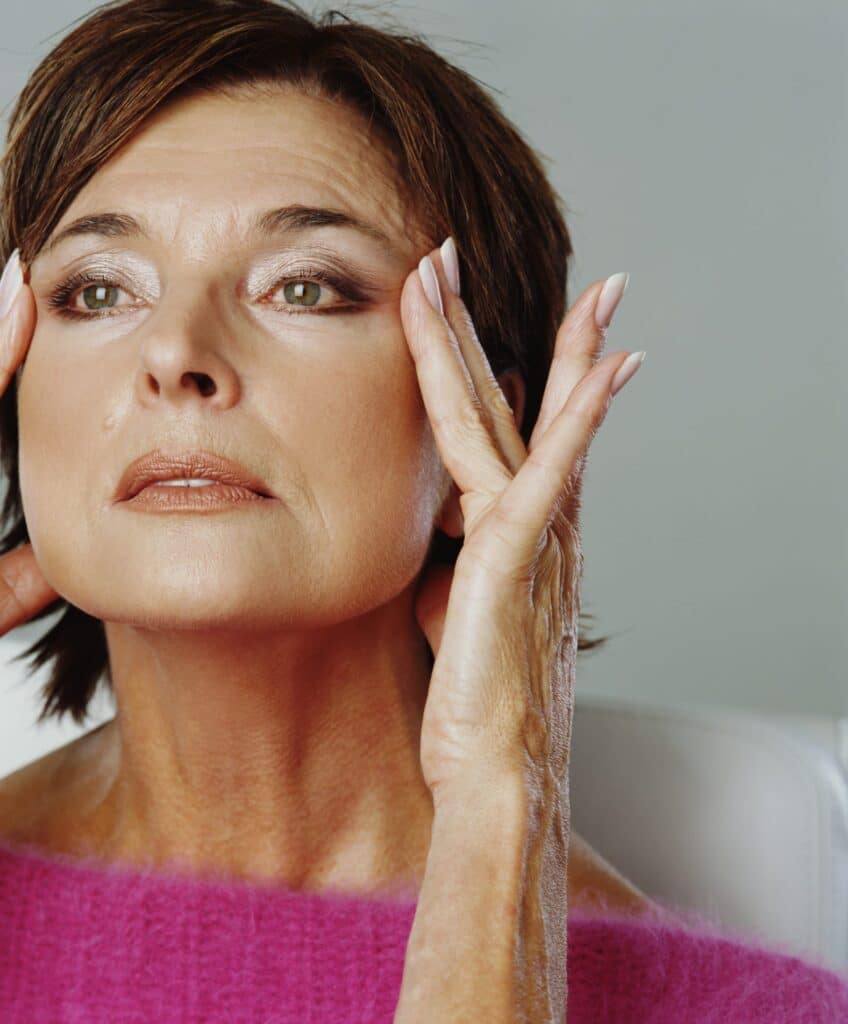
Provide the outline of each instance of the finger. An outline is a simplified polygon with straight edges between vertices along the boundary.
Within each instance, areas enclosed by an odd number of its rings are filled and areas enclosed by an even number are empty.
[[[611,384],[616,372],[629,356],[628,352],[616,352],[602,359],[581,380],[543,437],[499,500],[493,514],[498,520],[509,525],[517,564],[505,569],[519,569],[534,558],[539,539],[552,519],[560,509],[576,471],[578,475],[589,446],[604,418],[611,402]]]
[[[557,332],[553,357],[539,414],[528,444],[528,451],[532,452],[579,382],[596,362],[603,350],[609,321],[629,282],[629,274],[616,274],[605,280],[596,281],[586,288],[565,317]],[[604,296],[602,323],[606,321],[606,326],[599,326],[595,318],[602,292]]]
[[[528,445],[528,451],[533,451],[580,381],[597,361],[603,349],[610,320],[629,282],[629,274],[618,273],[607,279],[594,282],[585,290],[571,309],[558,330],[553,358],[539,415]],[[579,527],[585,459],[585,452],[578,460],[562,504],[562,513],[575,527]]]
[[[48,584],[36,561],[32,545],[26,543],[0,556],[0,635],[4,635],[17,626],[29,621],[32,617],[58,597],[58,593]]]
[[[478,338],[469,312],[461,297],[452,290],[445,259],[455,258],[458,278],[459,260],[454,241],[450,236],[443,245],[429,254],[437,272],[445,317],[456,335],[462,355],[491,433],[505,463],[514,475],[527,458],[527,449],[516,425],[514,414],[492,369],[485,351]]]
[[[32,337],[35,320],[35,307],[31,289],[23,282],[14,301],[4,317],[0,321],[0,394],[5,393],[10,381],[27,353]],[[10,268],[10,272],[16,272],[14,268]]]
[[[401,293],[401,319],[415,366],[423,399],[433,433],[445,466],[462,494],[498,495],[513,476],[493,438],[456,336],[443,314],[433,307],[427,297],[421,277],[425,257],[419,267],[408,275]]]
[[[31,543],[26,543],[0,556],[0,635],[4,635],[12,629],[26,622],[59,596],[47,582],[38,566]],[[35,307],[31,290],[24,282],[24,276],[17,260],[18,254],[16,249],[7,265],[5,281],[21,282],[11,305],[0,320],[0,394],[4,393],[29,348],[35,323]]]
[[[446,613],[454,572],[454,566],[441,563],[430,563],[422,573],[415,592],[414,603],[414,613],[418,624],[425,636],[434,656],[438,655],[444,628]]]

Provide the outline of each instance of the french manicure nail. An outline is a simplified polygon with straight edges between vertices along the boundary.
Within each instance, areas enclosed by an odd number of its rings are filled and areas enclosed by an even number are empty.
[[[445,271],[448,284],[454,294],[460,296],[460,280],[458,255],[455,243],[451,235],[448,237],[440,248],[440,252]]]
[[[611,396],[616,395],[623,387],[635,374],[644,360],[646,353],[645,351],[638,351],[630,354],[621,365],[614,375],[611,384]]]
[[[13,304],[23,282],[23,276],[20,264],[19,252],[16,247],[9,259],[0,278],[0,319],[6,316]]]
[[[608,327],[618,304],[629,283],[629,272],[620,272],[610,276],[605,282],[595,307],[595,317],[596,325],[600,328]]]
[[[430,303],[440,314],[444,315],[438,279],[435,268],[428,255],[420,260],[418,268],[424,290]]]

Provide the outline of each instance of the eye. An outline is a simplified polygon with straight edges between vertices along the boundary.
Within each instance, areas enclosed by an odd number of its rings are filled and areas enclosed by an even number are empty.
[[[315,268],[303,272],[300,276],[288,275],[277,282],[273,291],[269,293],[272,297],[282,292],[283,301],[269,302],[273,307],[284,312],[297,314],[302,310],[313,310],[318,313],[332,313],[350,311],[353,305],[363,302],[365,297],[356,285],[324,269]],[[333,301],[333,294],[338,299],[347,300],[347,304]]]
[[[317,305],[323,286],[318,282],[313,280],[307,281],[295,280],[286,282],[283,288],[283,294],[287,303],[309,307]]]
[[[122,308],[117,304],[119,294],[130,295],[111,279],[90,274],[79,273],[73,275],[60,285],[48,298],[48,305],[60,315],[72,319],[89,319],[112,315],[112,311]],[[74,303],[77,298],[82,300],[82,308]]]
[[[301,315],[310,311],[319,314],[349,313],[365,306],[368,300],[368,293],[355,282],[322,268],[299,268],[277,281],[273,291],[269,293],[272,297],[282,291],[283,301],[267,303],[274,309],[287,314]],[[131,309],[139,304],[133,302],[118,304],[120,294],[134,298],[131,292],[120,287],[114,279],[90,271],[75,273],[55,289],[46,302],[58,315],[68,319],[81,320],[101,319],[119,314],[122,308]]]
[[[92,284],[85,288],[79,293],[87,310],[94,311],[98,311],[105,308],[112,308],[109,304],[110,299],[116,301],[118,293],[122,290],[115,285]]]

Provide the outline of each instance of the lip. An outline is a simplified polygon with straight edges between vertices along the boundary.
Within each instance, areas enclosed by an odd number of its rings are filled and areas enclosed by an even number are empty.
[[[158,481],[197,478],[212,480],[251,491],[264,498],[275,498],[265,481],[238,463],[212,452],[203,450],[185,450],[172,453],[157,449],[146,453],[129,464],[124,471],[115,490],[114,501],[119,502],[130,500],[140,493],[145,487]]]

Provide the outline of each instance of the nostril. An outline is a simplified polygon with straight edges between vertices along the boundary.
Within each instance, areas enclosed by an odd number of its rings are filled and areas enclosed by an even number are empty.
[[[207,396],[215,392],[215,384],[211,377],[206,374],[198,372],[191,372],[187,375],[197,380],[202,396]]]

